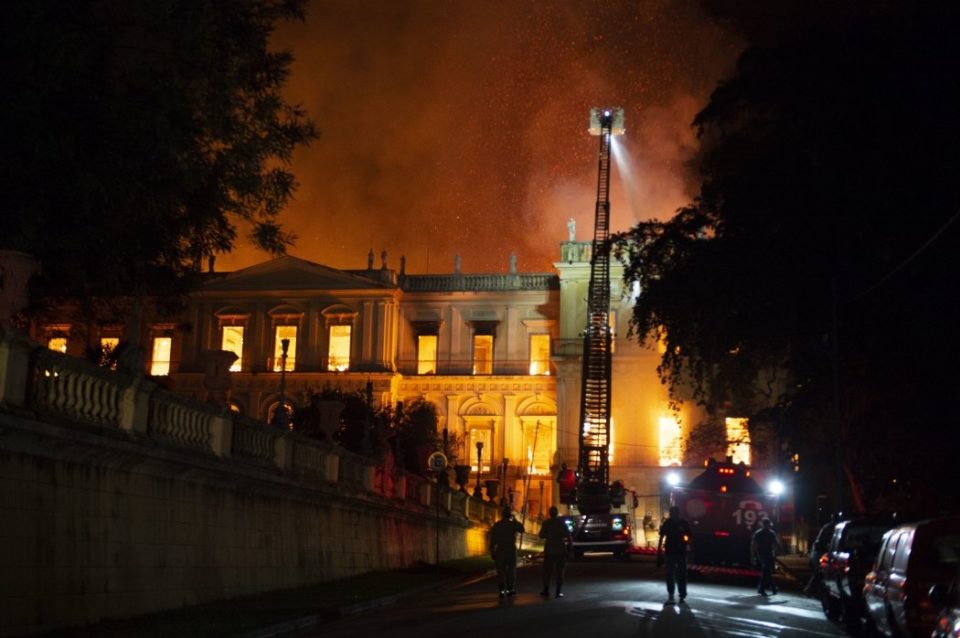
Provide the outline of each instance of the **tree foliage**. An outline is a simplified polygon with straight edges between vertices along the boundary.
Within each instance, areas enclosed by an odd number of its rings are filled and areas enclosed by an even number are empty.
[[[389,448],[406,471],[421,474],[426,474],[426,455],[441,447],[438,431],[438,411],[433,403],[419,396],[406,404],[372,406],[370,398],[361,392],[350,392],[328,385],[319,392],[313,393],[305,406],[295,408],[292,420],[294,430],[304,435],[319,439],[324,439],[321,425],[322,417],[321,404],[325,402],[338,402],[344,406],[339,416],[339,428],[333,433],[333,440],[348,450],[381,460]]]
[[[706,420],[693,426],[684,441],[683,450],[683,466],[698,466],[706,460],[711,458],[721,460],[725,457],[728,446],[727,435],[722,421],[715,420]]]
[[[352,392],[328,385],[320,391],[312,394],[305,405],[294,408],[292,420],[294,430],[304,435],[323,440],[322,415],[321,403],[330,402],[338,402],[344,407],[339,415],[339,426],[333,433],[333,441],[355,453],[381,458],[387,449],[388,441],[393,435],[394,418],[392,409],[388,406],[378,407],[372,406],[370,400],[364,393],[357,391]]]
[[[959,428],[949,389],[956,386],[959,306],[951,299],[958,282],[960,175],[960,44],[954,34],[960,25],[957,6],[880,1],[861,11],[849,11],[846,2],[792,19],[787,28],[758,40],[742,54],[733,77],[719,85],[695,121],[701,145],[694,162],[702,178],[697,198],[668,221],[641,223],[618,241],[628,281],[638,281],[642,291],[632,316],[634,334],[643,339],[662,338],[665,350],[659,372],[677,400],[694,398],[709,408],[743,416],[777,412],[778,435],[806,457],[828,463],[837,444],[854,496],[875,502],[911,476],[918,496],[943,477],[930,467],[946,468],[942,442],[957,448]]]
[[[418,397],[407,403],[403,404],[398,415],[395,444],[400,451],[406,470],[420,474],[426,474],[426,455],[440,448],[440,440],[438,434],[438,424],[439,420],[436,405],[422,397]]]
[[[290,52],[270,51],[267,43],[277,21],[303,18],[303,0],[92,2],[14,0],[5,6],[0,73],[7,97],[0,119],[5,138],[0,158],[5,212],[0,218],[0,247],[30,252],[42,261],[45,290],[77,296],[172,291],[209,256],[230,250],[237,237],[238,223],[249,224],[253,242],[272,253],[282,253],[295,237],[280,228],[276,218],[295,188],[293,176],[284,166],[295,148],[315,137],[314,128],[300,108],[286,103],[280,94],[292,60]]]

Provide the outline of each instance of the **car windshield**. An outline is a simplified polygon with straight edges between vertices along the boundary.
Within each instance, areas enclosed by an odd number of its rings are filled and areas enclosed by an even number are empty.
[[[828,524],[821,528],[814,542],[814,549],[819,552],[822,552],[826,547],[832,535],[835,528],[834,524]]]

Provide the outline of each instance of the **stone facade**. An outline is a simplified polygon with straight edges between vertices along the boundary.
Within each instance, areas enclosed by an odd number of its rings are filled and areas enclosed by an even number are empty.
[[[230,402],[239,413],[268,422],[280,401],[277,345],[282,328],[295,336],[290,368],[283,378],[286,400],[299,405],[325,386],[360,392],[371,384],[375,402],[385,405],[424,396],[437,406],[442,426],[458,444],[457,462],[477,468],[477,442],[483,442],[480,479],[505,478],[503,488],[517,507],[536,500],[535,514],[557,501],[553,480],[561,464],[577,465],[581,351],[590,269],[590,242],[563,241],[554,273],[462,273],[419,275],[389,269],[385,255],[377,269],[371,257],[365,270],[339,270],[289,256],[234,272],[206,274],[203,286],[192,295],[185,315],[173,318],[145,313],[141,347],[150,354],[152,338],[170,338],[169,369],[164,381],[176,394],[203,400],[212,394],[205,386],[204,353],[224,347],[224,332],[242,329],[239,369],[230,373]],[[611,315],[616,339],[613,366],[611,478],[622,480],[638,497],[639,514],[659,515],[660,482],[663,476],[660,421],[678,417],[687,426],[700,417],[693,406],[682,407],[679,416],[670,411],[666,390],[655,375],[660,354],[627,338],[633,296],[622,285],[622,271],[614,261],[611,274]],[[332,372],[334,346],[332,327],[349,327],[349,366]],[[489,369],[477,368],[478,337],[489,337]],[[549,360],[541,365],[534,360],[537,339],[549,342]],[[44,343],[61,326],[35,326],[35,338]],[[430,338],[433,349],[431,366],[422,365],[422,337]],[[106,333],[94,325],[82,331],[89,346]],[[116,329],[112,322],[103,318],[98,325]]]

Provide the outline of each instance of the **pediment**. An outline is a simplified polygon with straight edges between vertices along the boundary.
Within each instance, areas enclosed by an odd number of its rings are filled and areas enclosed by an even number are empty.
[[[382,289],[392,287],[378,280],[336,269],[288,255],[229,273],[205,284],[202,290],[209,291],[242,291],[311,290],[345,290]]]

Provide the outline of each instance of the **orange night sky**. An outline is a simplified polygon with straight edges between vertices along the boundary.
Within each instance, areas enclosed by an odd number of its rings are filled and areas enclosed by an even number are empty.
[[[626,116],[627,135],[619,139],[625,161],[612,173],[612,231],[625,230],[637,219],[666,218],[691,198],[693,183],[684,165],[696,142],[690,123],[720,79],[730,73],[743,41],[704,14],[695,0],[661,0],[622,2],[423,0],[313,0],[305,22],[282,25],[274,40],[276,48],[290,48],[296,56],[286,96],[306,109],[320,131],[320,138],[294,155],[292,167],[301,185],[280,221],[299,237],[291,255],[339,268],[364,268],[368,251],[388,251],[388,267],[398,268],[400,255],[405,255],[407,273],[452,272],[456,254],[461,255],[463,272],[504,272],[514,251],[521,271],[550,271],[572,216],[577,221],[577,240],[591,239],[596,192],[598,142],[585,131],[591,106],[623,106]],[[269,258],[240,240],[234,254],[218,257],[217,270],[234,270]]]

